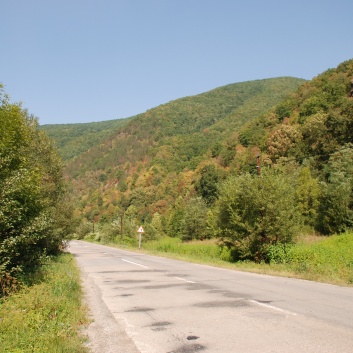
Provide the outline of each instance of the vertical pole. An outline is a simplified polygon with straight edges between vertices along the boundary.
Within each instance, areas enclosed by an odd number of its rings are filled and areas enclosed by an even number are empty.
[[[120,225],[121,227],[120,226],[121,239],[123,236],[123,213],[120,213]]]
[[[257,164],[256,166],[258,175],[262,174],[261,173],[260,157],[260,156],[259,154],[256,158],[256,164]]]
[[[141,232],[139,232],[139,250],[141,247]]]
[[[95,233],[94,222],[94,218],[92,221],[93,235]]]

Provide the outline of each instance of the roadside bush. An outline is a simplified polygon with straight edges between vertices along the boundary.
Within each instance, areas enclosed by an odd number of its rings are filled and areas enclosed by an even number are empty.
[[[257,261],[268,260],[269,245],[291,243],[294,235],[297,233],[301,218],[295,203],[295,189],[289,177],[278,170],[264,169],[259,177],[246,174],[236,177],[231,177],[221,185],[219,199],[216,205],[217,225],[216,231],[223,244],[233,249],[233,254],[241,259],[251,259]]]
[[[292,249],[292,245],[290,244],[273,244],[268,247],[267,256],[267,260],[269,263],[280,264],[285,264],[291,262],[290,255],[290,250]]]
[[[76,233],[77,239],[82,239],[86,237],[92,230],[92,225],[90,222],[82,221],[76,230]]]

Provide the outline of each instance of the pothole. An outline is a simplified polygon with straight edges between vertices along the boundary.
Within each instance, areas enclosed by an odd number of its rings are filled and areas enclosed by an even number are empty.
[[[191,335],[189,336],[187,336],[187,340],[196,340],[200,337]]]

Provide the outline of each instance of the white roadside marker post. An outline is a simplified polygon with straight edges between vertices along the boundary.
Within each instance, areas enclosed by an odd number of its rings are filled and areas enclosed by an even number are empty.
[[[144,233],[144,230],[142,226],[141,225],[137,231],[139,234],[139,250],[141,247],[141,243],[142,233]]]

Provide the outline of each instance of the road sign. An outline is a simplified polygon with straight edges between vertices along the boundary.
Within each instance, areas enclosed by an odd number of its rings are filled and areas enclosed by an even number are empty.
[[[139,234],[139,248],[141,248],[141,236],[143,232],[144,234],[144,230],[142,226],[141,225],[137,231]]]

